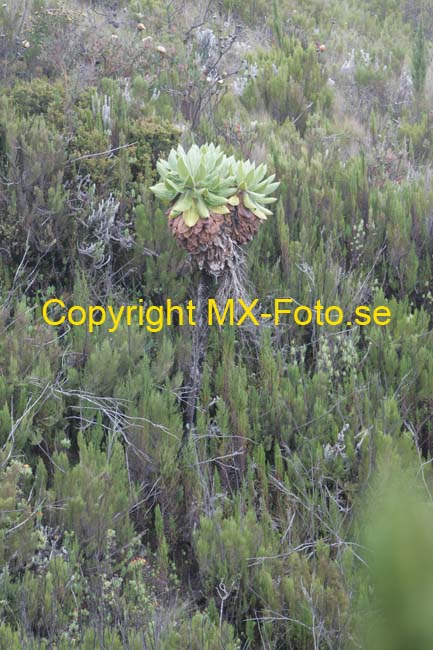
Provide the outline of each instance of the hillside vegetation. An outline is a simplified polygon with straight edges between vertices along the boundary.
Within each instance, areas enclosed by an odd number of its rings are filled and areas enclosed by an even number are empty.
[[[431,650],[433,635],[433,479],[430,460],[433,449],[433,16],[430,0],[204,0],[142,0],[94,2],[87,0],[6,0],[0,11],[0,647],[9,650],[125,649],[132,650],[285,650]],[[246,300],[259,298],[262,311],[272,313],[275,299],[291,297],[301,305],[338,305],[349,315],[360,305],[387,306],[393,315],[388,326],[298,326],[289,316],[278,326],[211,327],[194,430],[184,436],[185,392],[190,370],[192,327],[172,325],[155,332],[121,323],[114,333],[107,324],[90,333],[85,326],[50,326],[42,319],[42,305],[54,296],[71,305],[164,305],[169,297],[176,306],[195,298],[199,276],[167,228],[167,205],[149,190],[158,182],[157,161],[179,145],[215,143],[229,156],[263,162],[280,183],[272,212],[246,250]]]

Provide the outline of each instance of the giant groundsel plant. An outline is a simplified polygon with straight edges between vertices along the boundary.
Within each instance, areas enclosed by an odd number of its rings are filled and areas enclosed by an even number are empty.
[[[275,175],[266,176],[267,168],[263,163],[257,166],[254,162],[238,160],[226,156],[219,146],[207,144],[200,146],[194,145],[186,152],[181,145],[171,151],[167,159],[156,163],[161,181],[150,188],[157,197],[170,203],[168,214],[170,227],[179,245],[192,254],[200,268],[206,268],[215,274],[220,274],[232,256],[234,244],[242,245],[251,240],[258,230],[259,223],[272,213],[267,206],[277,200],[272,195],[280,184],[274,181]]]

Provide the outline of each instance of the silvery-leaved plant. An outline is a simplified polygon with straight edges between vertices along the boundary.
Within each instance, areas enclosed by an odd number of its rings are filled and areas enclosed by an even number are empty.
[[[176,150],[172,149],[167,160],[160,160],[156,165],[161,178],[160,182],[150,188],[157,197],[172,202],[169,216],[173,218],[182,214],[185,224],[191,227],[195,225],[200,218],[205,219],[209,217],[211,213],[220,214],[227,214],[229,210],[226,204],[236,190],[232,173],[230,169],[229,161],[219,146],[207,144],[200,147],[193,145],[186,153],[180,144]]]
[[[235,207],[244,208],[248,211],[242,215],[246,219],[251,212],[259,219],[263,220],[273,213],[265,206],[277,200],[270,195],[278,188],[279,183],[274,181],[275,175],[266,177],[267,168],[265,164],[257,165],[250,161],[238,161],[233,156],[227,157],[218,145],[206,144],[200,147],[193,145],[186,153],[181,145],[171,151],[167,159],[158,161],[157,166],[161,181],[149,189],[159,198],[171,202],[169,217],[173,219],[180,216],[188,227],[194,227],[200,219],[208,219],[210,215],[227,215]]]
[[[256,167],[255,163],[250,161],[237,161],[232,158],[229,161],[231,171],[234,177],[237,190],[235,196],[229,198],[228,202],[232,205],[239,205],[240,196],[244,206],[260,219],[264,220],[273,213],[265,206],[273,203],[278,199],[270,196],[279,186],[280,182],[274,182],[275,173],[266,178],[267,167],[265,164],[261,164]]]

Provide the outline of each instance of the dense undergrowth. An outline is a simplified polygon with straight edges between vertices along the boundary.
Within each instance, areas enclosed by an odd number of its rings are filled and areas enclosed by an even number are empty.
[[[433,188],[432,19],[427,4],[394,0],[285,0],[271,4],[258,0],[195,3],[157,0],[106,3],[11,0],[0,7],[0,611],[0,648],[208,649],[430,649],[433,632],[431,554],[433,543],[430,458],[433,446]],[[388,305],[393,317],[387,327],[298,327],[290,318],[278,327],[211,329],[196,431],[179,455],[183,431],[182,404],[191,348],[191,327],[170,326],[157,333],[123,325],[113,334],[105,326],[90,334],[80,327],[52,328],[42,321],[41,306],[49,297],[61,297],[67,305],[134,304],[143,296],[149,304],[182,303],[195,296],[196,278],[168,231],[164,206],[148,190],[157,180],[156,161],[180,142],[188,147],[192,142],[220,144],[224,151],[265,163],[281,184],[276,208],[247,251],[249,292],[269,312],[275,298],[293,297],[301,305],[340,305],[350,315],[357,305]]]

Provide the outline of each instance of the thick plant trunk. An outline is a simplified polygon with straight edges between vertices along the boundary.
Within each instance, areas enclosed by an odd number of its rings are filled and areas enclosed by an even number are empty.
[[[197,291],[196,308],[196,324],[194,328],[189,378],[185,403],[184,431],[182,443],[182,448],[185,443],[190,433],[196,427],[197,411],[197,405],[202,384],[203,366],[206,354],[209,335],[208,312],[208,301],[212,294],[215,281],[214,277],[210,274],[203,270],[200,275],[200,279]]]

